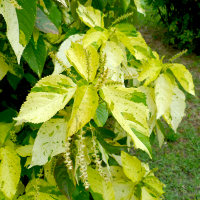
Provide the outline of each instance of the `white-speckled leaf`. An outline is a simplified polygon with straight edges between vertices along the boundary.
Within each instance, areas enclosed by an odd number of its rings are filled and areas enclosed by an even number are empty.
[[[132,88],[114,87],[103,87],[101,91],[101,96],[107,103],[113,115],[118,122],[121,126],[131,137],[134,143],[136,148],[139,148],[145,151],[151,156],[151,147],[149,141],[149,130],[147,120],[149,114],[148,109],[146,105],[146,99],[145,94],[137,89]]]
[[[37,165],[43,165],[50,161],[52,157],[59,154],[64,152],[66,150],[65,143],[67,128],[67,122],[63,119],[50,119],[50,120],[44,123],[39,130],[37,134],[37,136],[35,140],[32,152],[32,156],[31,167]]]
[[[90,6],[86,7],[80,4],[79,5],[77,9],[77,12],[80,18],[87,26],[92,27],[98,26],[103,28],[104,26],[104,21],[103,17],[104,17],[103,13],[99,10],[95,9],[94,8]]]
[[[67,104],[74,94],[76,90],[76,84],[69,78],[64,75],[59,74],[61,75],[52,75],[45,77],[38,81],[31,91],[28,95],[25,102],[22,106],[19,113],[18,117],[14,119],[18,121],[18,124],[25,122],[39,123],[44,122],[48,120],[52,117],[60,110],[64,108],[66,104]]]
[[[124,59],[124,53],[122,48],[116,43],[111,41],[107,41],[102,47],[101,49],[102,57],[106,59],[105,65],[105,69],[108,69],[108,78],[114,81],[124,82],[124,75],[121,68],[121,64]]]
[[[157,119],[159,119],[170,107],[170,106],[172,99],[173,89],[173,85],[170,78],[165,74],[161,74],[157,79],[155,83],[155,97],[157,109]]]
[[[71,43],[74,42],[82,43],[82,40],[83,36],[79,34],[74,34],[76,35],[73,35],[68,38],[63,42],[59,48],[58,52],[56,54],[56,58],[57,56],[58,60],[62,62],[66,67],[70,68],[71,66],[71,65],[68,60],[66,54],[67,50],[71,47]],[[62,73],[65,69],[57,60],[54,60],[54,70],[53,74],[58,74]]]
[[[0,14],[2,14],[6,22],[7,26],[7,36],[10,43],[14,51],[17,58],[18,63],[20,63],[20,61],[23,51],[25,47],[22,46],[19,41],[19,25],[17,16],[15,8],[12,3],[11,3],[7,0],[1,0],[0,5]]]
[[[20,179],[21,168],[20,159],[16,153],[14,149],[13,149],[9,146],[5,146],[0,149],[0,191],[2,191],[5,196],[9,199],[12,199],[14,196],[16,192],[18,183]]]

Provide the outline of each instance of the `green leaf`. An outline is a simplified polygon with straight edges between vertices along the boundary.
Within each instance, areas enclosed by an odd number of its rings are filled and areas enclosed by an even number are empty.
[[[146,5],[145,0],[134,0],[135,5],[137,9],[137,11],[145,15],[146,15],[145,12],[145,7]]]
[[[22,9],[18,9],[16,10],[19,23],[19,27],[20,33],[19,35],[20,39],[20,43],[24,46],[26,46],[28,43],[30,39],[33,32],[34,27],[35,23],[36,15],[36,0],[28,0],[30,1],[24,0],[17,0],[18,4],[20,5]]]
[[[185,66],[181,64],[173,63],[175,64],[169,64],[169,68],[173,73],[174,75],[182,86],[186,91],[193,95],[195,95],[194,86],[194,85],[191,73],[187,70]]]
[[[130,0],[122,0],[121,4],[122,2],[122,6],[125,13],[128,8],[130,4]]]
[[[148,140],[149,134],[148,124],[147,121],[148,115],[148,111],[147,106],[142,103],[134,102],[134,97],[132,100],[132,96],[133,98],[135,92],[142,92],[137,89],[132,88],[114,87],[103,87],[101,91],[101,96],[107,103],[114,117],[125,131],[130,135],[134,143],[136,148],[139,148],[147,152],[151,158],[151,151],[150,144]]]
[[[60,25],[61,27],[62,20],[62,16],[61,12],[58,8],[55,2],[54,1],[44,0],[47,10],[47,12],[46,12],[48,15],[49,20],[54,23],[54,24],[59,30]]]
[[[39,123],[44,122],[48,120],[52,117],[60,110],[64,108],[66,104],[67,104],[74,94],[76,89],[76,86],[71,79],[63,75],[51,75],[46,77],[45,77],[38,81],[38,82],[28,95],[25,102],[22,106],[20,110],[19,114],[17,118],[14,119],[18,121],[18,124],[25,122]]]
[[[164,129],[162,128],[164,128],[161,123],[161,121],[157,120],[156,127],[156,134],[158,139],[159,147],[161,148],[164,142],[164,137],[165,139],[164,134]]]
[[[24,59],[26,60],[30,67],[38,76],[39,77],[41,77],[43,69],[46,59],[47,54],[45,44],[42,38],[42,36],[40,36],[36,45],[32,38],[32,40],[31,40],[25,49],[23,55]]]
[[[43,165],[50,161],[52,157],[61,153],[65,152],[66,149],[65,144],[66,135],[67,129],[67,124],[65,120],[63,119],[50,119],[50,120],[44,123],[43,124],[39,130],[37,134],[37,136],[35,140],[32,152],[32,156],[31,167],[37,165]]]
[[[141,192],[141,198],[139,199],[144,200],[159,200],[159,198],[155,197],[153,193],[152,195],[151,189],[150,191],[147,187],[142,187]]]
[[[136,29],[132,24],[126,23],[118,23],[120,24],[116,24],[114,27],[119,31],[129,37],[137,37],[138,33],[136,30]]]
[[[59,159],[56,163],[56,165],[54,171],[54,176],[58,187],[63,194],[70,200],[72,199],[72,195],[75,189],[75,186],[72,180],[71,179],[67,169],[66,164],[65,164],[63,159]]]
[[[5,61],[3,57],[2,58],[0,54],[0,80],[2,80],[7,73],[9,71],[10,67]]]
[[[93,192],[98,193],[102,195],[104,200],[115,200],[115,197],[113,187],[111,182],[107,182],[99,175],[98,171],[90,167],[88,167],[88,180],[91,188]]]
[[[155,83],[155,97],[157,109],[157,119],[158,119],[169,109],[171,102],[172,98],[173,86],[171,79],[165,74],[161,74],[157,79]]]
[[[7,139],[8,139],[10,131],[13,127],[14,125],[15,124],[11,123],[0,122],[0,145],[4,145],[4,144],[6,140]]]
[[[69,50],[71,46],[72,41],[73,42],[78,42],[76,43],[82,42],[82,40],[83,36],[79,34],[74,34],[76,35],[72,35],[63,42],[59,48],[58,52],[56,54],[57,59],[62,63],[68,68],[72,67],[71,66],[71,65],[68,60],[66,54],[67,50]],[[57,60],[54,60],[54,70],[53,74],[58,74],[62,73],[65,69]]]
[[[122,151],[121,154],[121,158],[123,170],[125,175],[132,181],[134,185],[138,184],[142,179],[145,174],[145,169],[142,167],[141,162],[138,158],[134,156],[130,156],[130,155]]]
[[[2,14],[6,22],[7,26],[7,37],[14,51],[17,58],[18,63],[20,63],[21,56],[24,50],[24,47],[20,44],[19,35],[19,25],[16,11],[14,6],[13,5],[13,4],[6,0],[1,0],[0,5],[0,14]]]
[[[43,11],[39,8],[37,8],[37,14],[35,26],[41,31],[45,33],[48,33],[59,34],[59,32],[56,26],[51,21]]]
[[[85,7],[82,5],[80,3],[77,9],[77,12],[80,18],[87,26],[92,27],[98,26],[103,28],[104,26],[104,22],[103,17],[104,17],[103,13],[99,10],[95,9],[92,7],[91,6]]]
[[[16,192],[18,183],[20,179],[21,167],[20,163],[20,159],[17,155],[15,151],[10,147],[9,146],[5,146],[0,149],[0,189],[4,194],[7,198],[12,199]]]
[[[91,85],[84,85],[79,87],[78,87],[76,92],[73,106],[72,110],[71,117],[68,124],[68,128],[67,132],[68,136],[72,136],[74,134],[79,130],[93,118],[95,114],[96,110],[98,106],[98,100],[99,98],[96,89]]]
[[[105,103],[101,103],[100,105],[99,103],[98,109],[97,107],[96,113],[94,117],[94,119],[95,123],[99,126],[97,127],[103,127],[105,124],[108,118],[108,112],[107,105]]]
[[[84,49],[82,45],[77,43],[73,43],[71,48],[67,51],[67,57],[72,65],[73,65],[78,73],[85,79],[90,82],[92,82],[94,79],[95,78],[99,63],[99,55],[96,49],[91,45]]]

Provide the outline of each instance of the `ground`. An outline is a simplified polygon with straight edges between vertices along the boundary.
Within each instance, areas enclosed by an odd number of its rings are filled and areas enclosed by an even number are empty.
[[[149,160],[145,155],[141,156],[143,160],[150,162],[151,168],[158,168],[156,174],[165,185],[165,200],[200,200],[200,56],[193,54],[185,55],[175,61],[185,65],[189,69],[193,76],[195,87],[196,96],[185,93],[187,98],[187,105],[186,114],[176,133],[169,129],[166,130],[167,135],[164,144],[160,150],[157,142],[154,142],[153,153],[153,159]],[[157,51],[161,56],[165,55],[165,60],[166,60],[181,51],[163,43],[163,39],[164,29],[161,27],[149,22],[148,19],[146,21],[142,22],[138,28],[149,45],[152,49]]]

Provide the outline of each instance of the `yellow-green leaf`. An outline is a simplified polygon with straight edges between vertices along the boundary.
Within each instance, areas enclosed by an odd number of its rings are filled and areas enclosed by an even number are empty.
[[[58,154],[65,152],[66,149],[65,144],[66,135],[67,129],[67,124],[65,120],[63,119],[50,119],[50,120],[44,123],[43,124],[39,130],[37,134],[37,136],[35,140],[32,152],[32,156],[31,167],[35,165],[43,165],[50,161],[52,157]]]
[[[173,90],[173,86],[172,82],[170,78],[167,74],[161,74],[157,79],[155,83],[155,97],[157,109],[157,119],[158,119],[169,109],[172,99]]]
[[[91,30],[90,28],[84,36],[83,39],[83,44],[84,48],[85,48],[90,45],[93,44],[97,45],[98,47],[102,44],[108,40],[108,35],[109,37],[108,31],[106,29],[100,30],[93,28]]]
[[[2,80],[9,70],[10,68],[8,64],[7,64],[3,58],[3,56],[2,58],[0,53],[0,80]]]
[[[170,107],[167,111],[167,112],[164,116],[164,117],[168,124],[170,124],[173,130],[176,132],[177,128],[185,114],[184,115],[186,106],[185,100],[185,96],[183,92],[179,89],[177,85],[174,85],[172,99]]]
[[[141,67],[141,72],[139,74],[138,80],[141,81],[146,80],[144,84],[146,86],[156,79],[159,75],[161,70],[162,70],[163,65],[161,60],[159,59],[151,58],[146,61],[145,61]]]
[[[115,196],[112,184],[111,182],[106,182],[103,177],[100,176],[97,170],[94,169],[90,167],[89,166],[87,171],[88,173],[88,180],[91,188],[93,192],[98,193],[102,195],[104,200],[115,200]]]
[[[148,175],[150,176],[146,176],[143,181],[143,182],[145,185],[146,186],[154,193],[154,196],[156,196],[160,197],[164,192],[163,190],[164,184],[160,182],[158,178],[154,176]]]
[[[91,45],[84,49],[82,45],[77,43],[73,43],[71,48],[67,51],[67,56],[69,60],[71,63],[83,78],[90,82],[91,82],[94,80],[99,63],[99,56],[97,50]]]
[[[137,200],[134,197],[135,188],[133,182],[126,177],[123,171],[122,167],[116,166],[111,166],[110,168],[112,176],[112,184],[114,189],[115,195],[115,200]]]
[[[92,27],[98,26],[103,28],[104,26],[104,22],[103,17],[104,17],[103,13],[99,10],[95,9],[94,8],[90,6],[86,7],[80,4],[79,5],[77,9],[77,12],[80,18],[87,26]]]
[[[44,122],[48,120],[52,117],[60,110],[64,108],[66,104],[67,104],[74,94],[76,89],[76,86],[71,79],[65,76],[60,74],[61,75],[52,75],[45,77],[38,81],[38,83],[33,87],[31,91],[28,95],[26,99],[26,101],[22,106],[20,110],[19,114],[17,118],[14,119],[18,121],[18,124],[25,122],[39,123]]]
[[[108,78],[109,78],[114,81],[118,81],[123,82],[124,80],[123,74],[121,68],[121,64],[124,59],[124,55],[123,51],[119,45],[117,45],[117,43],[111,41],[107,41],[102,47],[101,49],[102,55],[102,57],[106,59],[105,65],[105,69],[108,69]]]
[[[149,114],[148,109],[146,105],[146,99],[145,94],[140,91],[140,90],[132,88],[116,87],[109,86],[107,87],[103,87],[101,91],[101,96],[107,103],[114,117],[125,131],[130,135],[134,143],[136,148],[139,148],[145,151],[151,156],[151,147],[149,141],[149,132],[147,120]]]
[[[71,65],[68,60],[66,55],[66,51],[71,47],[71,43],[74,42],[81,43],[82,41],[83,36],[79,34],[74,34],[76,35],[73,35],[68,38],[63,42],[59,48],[58,52],[56,54],[57,59],[54,59],[54,70],[53,74],[58,74],[62,73],[65,69],[64,66],[65,66],[70,69]]]
[[[139,183],[142,179],[145,174],[145,169],[142,167],[141,162],[138,158],[134,156],[130,156],[130,155],[122,151],[121,153],[121,157],[122,165],[124,173],[135,185]]]
[[[169,65],[169,69],[173,72],[174,75],[182,86],[186,91],[193,95],[195,95],[194,86],[192,77],[191,73],[187,70],[185,66],[181,64],[174,63]]]
[[[91,85],[84,85],[77,88],[77,90],[75,96],[71,117],[68,124],[68,131],[67,129],[68,136],[70,136],[74,134],[79,130],[93,118],[96,112],[96,110],[98,106],[98,100],[99,98],[96,89]]]
[[[21,146],[16,149],[16,151],[21,157],[25,157],[33,155],[32,154],[33,145],[24,145],[26,146]]]
[[[0,148],[0,151],[0,191],[2,191],[7,198],[12,199],[16,192],[18,183],[20,179],[21,167],[20,163],[20,159],[17,155],[15,151],[11,147],[7,146]]]
[[[0,122],[0,145],[4,145],[5,142],[9,135],[10,130],[11,130],[14,125],[15,124],[11,123]]]
[[[160,198],[155,197],[153,193],[146,187],[142,187],[141,192],[141,200],[159,200]]]
[[[7,26],[7,37],[14,51],[17,58],[18,63],[20,63],[21,56],[23,52],[25,47],[22,46],[19,41],[19,25],[16,10],[14,6],[10,1],[6,0],[1,0],[0,5],[0,14],[2,14],[6,22]]]

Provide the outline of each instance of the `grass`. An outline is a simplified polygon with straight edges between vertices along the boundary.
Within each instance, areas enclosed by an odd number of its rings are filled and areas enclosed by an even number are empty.
[[[189,69],[193,76],[196,93],[196,97],[186,94],[187,100],[187,104],[186,115],[179,127],[177,133],[173,133],[170,129],[166,129],[166,135],[165,142],[161,150],[155,140],[153,145],[153,159],[149,160],[147,156],[140,152],[139,154],[141,159],[150,163],[151,168],[159,168],[155,174],[159,177],[162,182],[166,184],[165,191],[165,200],[200,200],[200,57],[194,54],[190,54],[182,57],[177,60],[176,61],[185,65]],[[158,26],[155,22],[158,21],[158,17],[152,19],[154,15],[149,8],[146,18],[139,16],[140,26],[138,27],[149,45],[152,49],[157,51],[161,56],[166,54],[165,61],[180,51],[166,45],[162,42],[164,30],[162,26]]]

